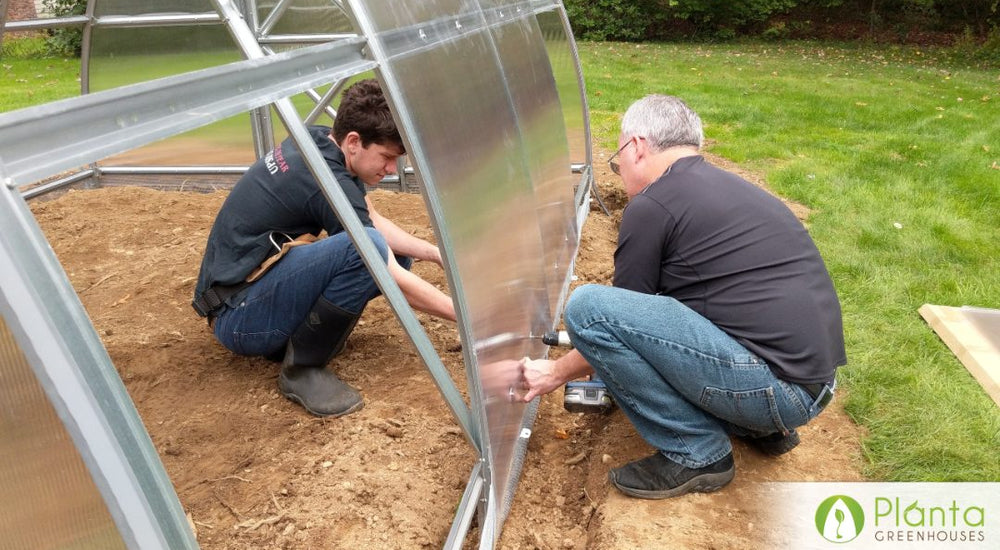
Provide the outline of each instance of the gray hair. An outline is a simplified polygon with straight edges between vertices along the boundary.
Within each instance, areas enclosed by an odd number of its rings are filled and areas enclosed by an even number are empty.
[[[654,151],[659,152],[671,147],[680,146],[693,146],[700,149],[704,140],[701,118],[679,98],[660,94],[651,94],[637,101],[630,106],[624,116],[621,128],[622,135],[628,138],[635,137],[644,137]]]

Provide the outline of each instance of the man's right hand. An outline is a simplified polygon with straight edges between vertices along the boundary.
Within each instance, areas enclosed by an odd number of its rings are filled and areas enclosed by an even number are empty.
[[[538,396],[549,393],[565,383],[563,380],[559,380],[554,374],[556,361],[542,359],[536,360],[531,360],[526,357],[522,361],[522,375],[524,382],[524,387],[527,391],[522,398],[523,401],[529,402]]]

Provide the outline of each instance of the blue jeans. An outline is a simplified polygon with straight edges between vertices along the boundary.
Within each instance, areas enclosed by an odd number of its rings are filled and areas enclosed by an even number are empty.
[[[689,468],[702,468],[726,456],[732,449],[729,435],[758,436],[787,431],[805,424],[820,412],[815,400],[801,385],[777,379],[766,362],[749,351],[709,321],[673,298],[596,285],[586,285],[575,290],[567,304],[564,319],[573,344],[594,368],[618,404],[644,439],[672,460]]]
[[[346,232],[342,232],[310,244],[294,247],[261,278],[248,287],[245,295],[235,307],[224,309],[215,320],[214,333],[219,342],[233,352],[243,355],[268,355],[279,354],[283,351],[290,336],[298,328],[320,296],[347,312],[360,314],[370,300],[380,295],[379,290]],[[366,229],[383,259],[387,258],[388,248],[383,236],[371,227]],[[401,265],[408,269],[412,262],[411,258],[397,257]]]

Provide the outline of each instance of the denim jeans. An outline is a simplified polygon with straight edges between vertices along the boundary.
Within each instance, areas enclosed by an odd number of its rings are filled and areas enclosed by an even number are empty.
[[[380,291],[345,231],[307,245],[294,247],[261,278],[250,286],[236,307],[224,309],[215,320],[214,331],[216,338],[229,350],[242,355],[267,355],[280,354],[292,333],[298,328],[320,296],[346,311],[360,315],[368,302],[380,295]],[[387,258],[388,248],[383,236],[373,228],[365,228],[383,259]],[[407,270],[412,262],[411,258],[396,257]]]
[[[711,322],[676,300],[667,296],[651,295],[606,286],[586,285],[575,290],[567,303],[564,318],[572,342],[604,381],[610,393],[644,439],[672,460],[689,468],[700,468],[715,462],[732,451],[729,435],[758,436],[787,431],[805,424],[820,412],[813,397],[798,384],[786,382],[775,377],[766,362],[746,349]]]

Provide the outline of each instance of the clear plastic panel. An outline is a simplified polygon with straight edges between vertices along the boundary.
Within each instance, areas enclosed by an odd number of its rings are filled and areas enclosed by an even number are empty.
[[[4,495],[0,500],[0,548],[68,548],[103,549],[127,548],[114,522],[76,447],[43,391],[18,344],[9,330],[6,320],[0,317],[0,494]]]
[[[89,66],[89,90],[95,92],[239,61],[242,57],[225,28],[220,24],[159,27],[95,27],[92,32]],[[102,164],[123,166],[172,165],[190,166],[228,164],[247,165],[255,161],[249,116],[243,114],[105,160]]]
[[[544,260],[542,264],[545,275],[549,306],[549,319],[557,319],[560,312],[555,311],[576,251],[577,231],[571,191],[576,180],[571,171],[569,163],[560,165],[552,159],[569,157],[560,101],[548,60],[545,45],[535,18],[527,17],[494,27],[493,35],[506,76],[506,81],[523,142],[523,153],[534,188],[534,206],[540,232]],[[496,10],[493,16],[500,17],[501,11]]]
[[[89,91],[94,92],[233,62],[244,59],[223,24],[212,24],[128,27],[118,26],[96,26],[92,33],[89,66]],[[249,115],[238,115],[184,134],[103,160],[101,164],[117,166],[159,166],[248,165],[255,161],[251,121]],[[269,32],[269,36],[350,33],[354,30],[343,9],[332,0],[290,0]],[[96,9],[97,16],[135,16],[215,13],[215,8],[209,0],[99,0]],[[257,3],[258,24],[263,24],[278,4],[278,0],[265,0]],[[306,116],[317,103],[302,93],[291,98],[302,116]],[[284,139],[286,133],[275,117],[275,144]],[[267,44],[275,52],[302,46],[298,44]],[[333,124],[328,117],[323,117],[318,124]],[[316,91],[321,97],[326,87]]]
[[[546,348],[536,336],[553,326],[558,290],[568,278],[568,261],[577,245],[570,166],[560,104],[540,32],[531,14],[500,10],[484,11],[476,1],[438,0],[401,4],[386,0],[359,1],[350,3],[375,26],[376,54],[382,72],[409,143],[409,149],[446,252],[456,299],[464,306],[463,328],[471,384],[480,391],[472,396],[474,410],[485,421],[494,502],[505,503],[526,408],[510,396],[519,386],[518,360],[523,356],[542,357]]]
[[[355,33],[353,26],[341,7],[332,0],[292,0],[287,2],[287,6],[282,6],[283,11],[268,34],[272,35],[289,34],[350,33]],[[263,24],[269,17],[275,8],[280,4],[279,0],[258,0],[257,5],[257,15],[259,24]]]
[[[563,111],[572,162],[576,164],[586,164],[588,160],[588,131],[585,121],[585,111],[579,81],[577,59],[570,39],[563,24],[562,15],[559,11],[549,11],[538,14],[537,20],[544,37]]]
[[[431,27],[435,21],[443,20],[447,17],[463,15],[467,16],[480,17],[481,11],[479,4],[476,0],[428,0],[420,2],[409,2],[405,4],[392,0],[374,0],[362,3],[368,5],[367,15],[379,34],[411,26],[420,26]],[[411,38],[415,47],[427,41],[418,35]],[[387,35],[379,39],[384,41]]]
[[[104,16],[132,15],[173,14],[184,13],[188,14],[207,13],[214,13],[215,9],[212,4],[211,0],[92,0],[95,5],[94,14],[99,17]]]

